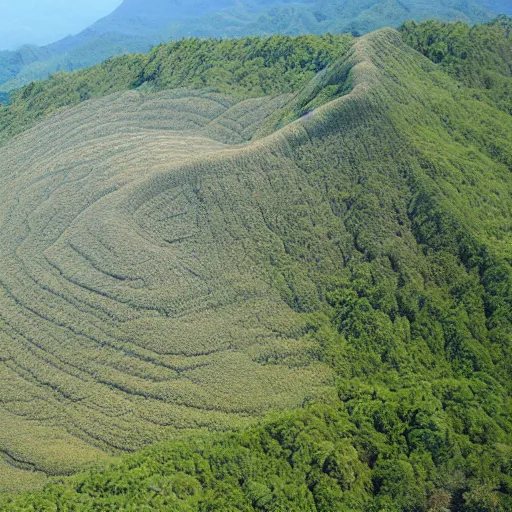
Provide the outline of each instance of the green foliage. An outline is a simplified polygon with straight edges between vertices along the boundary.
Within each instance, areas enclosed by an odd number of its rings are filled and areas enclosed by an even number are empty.
[[[11,465],[41,470],[51,476],[73,472],[72,459],[92,460],[96,449],[119,454],[155,441],[167,440],[112,463],[69,478],[51,479],[43,490],[0,497],[0,508],[9,511],[92,510],[424,512],[506,512],[512,508],[512,334],[511,115],[452,78],[408,46],[396,31],[386,29],[356,40],[334,63],[294,94],[247,99],[228,81],[240,71],[239,61],[225,63],[227,93],[183,90],[152,92],[150,87],[85,102],[11,140],[0,153],[5,194],[1,242],[2,406],[8,432],[3,441]],[[183,79],[168,72],[156,73],[158,58],[174,70],[177,63],[164,46],[153,51],[153,62],[137,80],[163,87],[202,84],[210,42],[188,41],[181,46],[198,50],[199,74],[183,65]],[[257,82],[247,81],[244,95],[260,94],[270,86],[263,68]],[[246,62],[260,61],[265,40],[255,40],[255,53]],[[281,65],[277,49],[271,49],[271,65]],[[282,128],[265,138],[255,138],[280,123]],[[58,451],[74,441],[73,451]],[[317,108],[302,116],[309,103]]]
[[[146,2],[130,2],[130,7],[117,14],[114,18],[108,17],[84,32],[44,48],[26,47],[17,52],[0,52],[0,90],[9,91],[27,85],[30,81],[47,78],[50,74],[60,71],[70,71],[97,64],[108,58],[119,54],[148,51],[151,47],[164,41],[193,37],[206,37],[228,38],[276,34],[297,35],[301,34],[352,33],[357,36],[385,26],[397,27],[406,20],[413,19],[419,21],[431,18],[434,12],[438,20],[462,20],[469,23],[485,21],[502,12],[498,7],[485,7],[486,0],[463,2],[459,0],[410,0],[406,3],[386,0],[347,0],[335,2],[328,0],[310,0],[291,3],[287,0],[268,0],[262,1],[244,0],[225,5],[209,14],[202,16],[192,7],[184,19],[171,7],[160,4],[161,15],[155,20],[148,16],[145,7]],[[183,11],[184,6],[180,6],[177,11]]]
[[[444,23],[437,21],[430,21],[419,24],[409,20],[400,28],[406,42],[441,67],[445,71],[468,87],[475,89],[475,97],[479,99],[487,98],[502,110],[512,113],[512,17],[502,16],[491,22],[472,26],[462,23]]]
[[[329,64],[336,60],[350,45],[352,39],[349,35],[335,36],[329,35],[322,36],[301,36],[293,38],[288,36],[275,36],[267,38],[247,38],[231,40],[199,39],[184,39],[173,44],[159,45],[150,52],[147,62],[135,85],[150,83],[161,89],[165,88],[174,89],[179,87],[200,88],[211,88],[238,97],[252,97],[295,92]]]
[[[0,498],[0,506],[9,511],[46,511],[75,506],[77,510],[209,510],[381,511],[476,510],[506,511],[511,499],[503,486],[511,479],[510,469],[506,469],[507,454],[500,455],[494,440],[473,444],[464,431],[472,426],[465,426],[458,432],[457,419],[461,414],[453,411],[454,399],[440,393],[440,387],[425,382],[373,386],[352,380],[339,382],[339,404],[307,406],[304,410],[289,413],[240,433],[221,435],[197,434],[181,442],[153,446],[110,467],[49,484],[43,492]],[[473,411],[473,422],[486,421],[487,416],[481,404],[469,405],[467,397],[458,402]]]
[[[278,36],[267,38],[247,38],[239,40],[189,39],[156,47],[147,55],[136,54],[111,58],[99,65],[86,70],[69,73],[60,72],[45,81],[33,82],[11,95],[11,105],[0,107],[0,143],[27,129],[35,123],[61,110],[78,104],[88,99],[99,98],[115,92],[124,91],[141,86],[148,89],[207,88],[229,94],[239,99],[294,92],[302,85],[313,78],[315,74],[338,58],[350,46],[352,38],[346,35],[336,36],[327,35],[294,37]]]

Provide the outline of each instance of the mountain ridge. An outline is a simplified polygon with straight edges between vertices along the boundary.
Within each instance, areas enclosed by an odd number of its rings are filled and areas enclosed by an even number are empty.
[[[60,70],[71,71],[78,68],[95,64],[113,55],[137,51],[146,52],[153,46],[163,41],[185,37],[237,37],[249,35],[267,35],[275,33],[296,34],[306,33],[345,32],[364,33],[389,25],[396,27],[407,19],[425,20],[431,17],[433,12],[437,12],[437,17],[448,20],[461,19],[467,22],[484,21],[493,17],[490,11],[474,2],[467,3],[462,6],[457,2],[440,2],[437,6],[425,5],[421,2],[410,0],[406,3],[399,3],[386,0],[373,0],[363,8],[353,1],[339,5],[321,0],[312,0],[291,2],[284,0],[278,2],[254,1],[235,2],[231,0],[218,1],[213,4],[203,1],[192,4],[174,3],[170,10],[168,1],[157,0],[141,5],[134,0],[130,4],[126,0],[115,11],[76,36],[71,36],[41,49],[42,57],[31,65],[18,67],[2,79],[4,93]],[[16,53],[3,53],[3,59],[7,62],[16,59]]]

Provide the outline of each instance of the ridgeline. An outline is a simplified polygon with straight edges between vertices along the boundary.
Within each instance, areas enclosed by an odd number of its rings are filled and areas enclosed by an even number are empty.
[[[226,38],[254,36],[341,33],[363,34],[387,26],[397,27],[407,20],[424,21],[435,15],[437,19],[470,23],[489,21],[500,14],[512,14],[512,6],[505,0],[474,0],[470,1],[450,0],[408,0],[403,2],[391,0],[346,0],[342,2],[329,0],[193,0],[124,0],[116,10],[78,34],[67,37],[44,47],[24,46],[17,50],[0,52],[0,92],[9,92],[59,71],[71,71],[97,64],[112,56],[137,52],[148,52],[154,45],[184,38]]]

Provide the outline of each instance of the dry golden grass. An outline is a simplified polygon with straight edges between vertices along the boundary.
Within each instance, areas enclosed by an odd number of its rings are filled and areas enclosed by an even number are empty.
[[[0,182],[5,199],[0,207],[0,375],[1,451],[6,454],[6,471],[0,470],[0,488],[9,489],[5,481],[19,479],[18,487],[39,483],[43,473],[19,473],[30,468],[52,475],[71,473],[88,462],[176,435],[179,430],[203,427],[218,429],[241,427],[271,409],[297,406],[316,389],[330,383],[330,371],[309,359],[310,348],[298,340],[305,321],[282,299],[283,278],[265,261],[268,246],[283,252],[281,241],[267,227],[256,198],[268,178],[236,167],[237,155],[268,115],[288,101],[290,96],[249,100],[238,103],[217,93],[176,91],[153,94],[129,92],[90,102],[63,113],[14,139],[0,154]],[[205,205],[202,194],[213,195]],[[247,207],[247,194],[254,203]]]

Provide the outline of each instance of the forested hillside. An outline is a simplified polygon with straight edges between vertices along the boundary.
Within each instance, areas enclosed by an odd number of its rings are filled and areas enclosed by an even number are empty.
[[[503,16],[489,23],[472,26],[461,23],[444,23],[436,21],[429,21],[424,23],[406,22],[401,29],[405,41],[415,49],[421,52],[446,72],[466,86],[476,90],[474,97],[479,100],[490,101],[499,108],[512,114],[512,18]]]
[[[468,23],[489,20],[499,14],[512,14],[511,7],[499,1],[479,0],[466,1],[454,0],[406,0],[402,1],[382,0],[298,0],[294,1],[286,0],[202,0],[185,2],[178,0],[125,0],[118,9],[79,34],[69,37],[43,48],[25,48],[15,52],[0,52],[0,85],[0,92],[8,92],[59,71],[70,71],[99,63],[109,57],[130,52],[147,52],[153,46],[166,41],[187,37],[238,37],[275,34],[295,35],[300,34],[347,33],[362,34],[386,26],[397,27],[406,20],[422,21],[434,16],[438,19],[448,21],[457,20]],[[24,58],[30,52],[35,58]]]
[[[2,413],[0,488],[12,491],[48,483],[42,492],[0,495],[0,509],[11,511],[95,510],[453,512],[506,512],[512,509],[512,138],[512,117],[495,87],[481,87],[486,75],[507,78],[509,20],[471,29],[458,25],[406,25],[401,33],[387,28],[356,39],[348,37],[245,39],[241,41],[190,41],[157,47],[149,56],[121,57],[85,72],[58,76],[21,90],[10,107],[2,107],[4,145],[0,150],[0,181],[5,198],[0,209],[0,408]],[[102,460],[160,442],[107,467]],[[100,467],[73,477],[47,481],[73,472],[94,461]],[[435,44],[447,53],[438,59],[428,48]],[[463,51],[454,50],[457,31]]]

